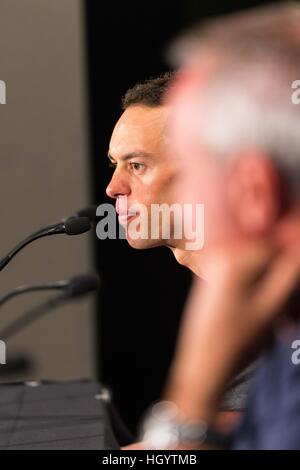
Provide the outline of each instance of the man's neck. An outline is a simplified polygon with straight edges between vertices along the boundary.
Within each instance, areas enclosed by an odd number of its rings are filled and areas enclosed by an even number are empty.
[[[185,250],[181,248],[175,247],[170,247],[178,263],[186,267],[190,270],[197,276],[204,279],[203,272],[203,264],[202,257],[203,259],[202,250],[195,251],[189,250]]]

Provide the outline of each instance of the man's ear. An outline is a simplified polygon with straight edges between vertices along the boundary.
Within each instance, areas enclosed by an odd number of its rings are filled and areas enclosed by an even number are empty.
[[[228,191],[229,205],[236,223],[241,231],[245,233],[260,234],[267,233],[274,225],[280,213],[282,206],[282,196],[281,179],[278,171],[266,154],[260,153],[256,151],[247,151],[249,152],[240,153],[233,159],[229,167],[228,182]]]

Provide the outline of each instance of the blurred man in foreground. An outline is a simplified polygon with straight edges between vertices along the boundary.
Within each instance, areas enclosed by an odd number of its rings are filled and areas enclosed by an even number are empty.
[[[240,449],[300,449],[300,368],[292,359],[294,345],[300,337],[298,292],[300,265],[300,107],[295,105],[292,98],[294,81],[300,78],[300,7],[294,3],[277,7],[269,7],[231,16],[209,24],[176,45],[175,52],[185,64],[169,97],[172,107],[170,136],[176,158],[182,158],[185,176],[178,194],[183,203],[205,203],[205,246],[206,268],[210,281],[203,289],[194,291],[194,321],[188,328],[177,353],[177,360],[172,372],[166,396],[178,410],[178,423],[173,415],[169,429],[198,429],[198,438],[201,443],[201,423],[210,426],[226,382],[265,347],[266,356],[258,374],[245,421],[235,436],[232,447]]]

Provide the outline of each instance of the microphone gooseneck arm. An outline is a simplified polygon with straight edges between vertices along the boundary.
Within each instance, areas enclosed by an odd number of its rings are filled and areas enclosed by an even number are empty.
[[[85,217],[80,217],[76,218],[70,218],[63,222],[53,225],[47,227],[37,231],[27,237],[16,245],[5,257],[0,260],[0,271],[12,260],[17,253],[29,244],[34,241],[41,238],[48,236],[60,234],[75,235],[83,233],[91,229],[91,225],[89,219]]]
[[[44,314],[49,313],[54,309],[64,302],[69,296],[64,293],[60,295],[53,298],[49,299],[42,304],[35,307],[26,312],[23,316],[14,321],[6,327],[0,331],[0,339],[6,341],[16,334],[21,330]]]
[[[0,307],[2,306],[11,299],[22,294],[40,291],[49,290],[60,290],[66,288],[68,285],[69,281],[65,280],[64,280],[62,281],[61,281],[49,283],[30,285],[24,285],[20,286],[1,296],[0,297]]]
[[[0,339],[6,341],[30,324],[42,316],[50,312],[54,309],[67,302],[73,300],[80,298],[97,290],[99,286],[100,281],[98,276],[94,274],[85,274],[71,278],[68,283],[60,294],[54,297],[49,298],[43,303],[36,306],[29,310],[23,315],[5,327],[0,332]]]

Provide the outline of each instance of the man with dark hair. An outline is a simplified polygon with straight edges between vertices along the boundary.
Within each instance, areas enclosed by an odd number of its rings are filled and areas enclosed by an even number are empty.
[[[171,74],[165,74],[158,78],[146,81],[135,86],[126,93],[122,101],[123,112],[113,131],[109,147],[108,156],[115,170],[107,189],[107,194],[116,200],[116,208],[119,218],[119,222],[127,228],[130,222],[139,217],[140,213],[134,214],[132,207],[139,203],[147,208],[150,217],[152,204],[166,204],[171,205],[173,201],[172,195],[179,170],[168,154],[167,148],[166,125],[169,113],[169,108],[163,104],[164,94],[171,81]],[[143,237],[132,238],[128,229],[126,233],[129,244],[135,248],[148,248],[161,245],[174,246],[174,241],[170,232],[170,239],[162,239],[162,233],[155,239],[150,233]],[[151,228],[150,218],[149,219],[149,232]]]
[[[183,218],[177,217],[174,197],[176,184],[181,172],[181,168],[170,154],[168,150],[167,124],[171,108],[164,103],[165,94],[172,86],[173,74],[168,72],[157,78],[151,79],[139,84],[128,90],[122,101],[123,113],[116,124],[111,137],[108,154],[111,164],[114,168],[114,172],[106,191],[108,195],[116,200],[116,208],[119,218],[119,223],[126,228],[126,235],[128,243],[134,248],[141,249],[163,246],[169,247],[179,263],[185,265],[200,277],[205,277],[201,265],[201,251],[197,249],[186,249],[191,240],[191,233],[188,240],[182,230]],[[142,236],[132,236],[128,227],[132,224],[136,229],[141,220],[138,205],[146,209],[147,225],[147,233]],[[168,213],[169,230],[164,231],[163,216]],[[162,209],[157,218],[153,217],[153,210],[155,206]],[[195,248],[200,247],[196,239]]]

